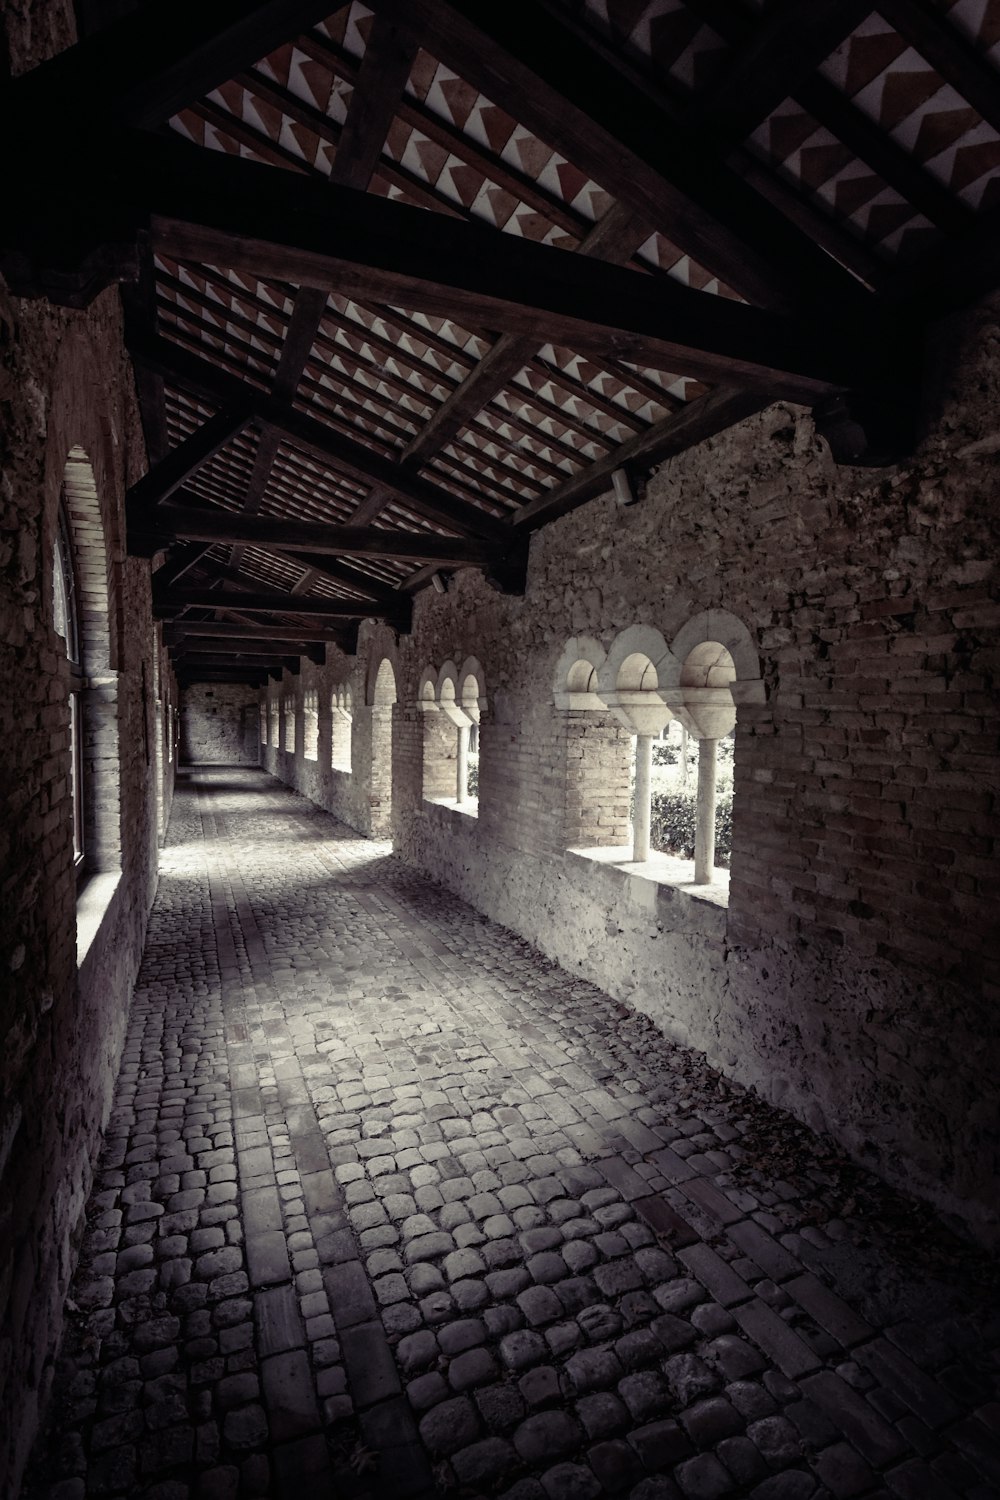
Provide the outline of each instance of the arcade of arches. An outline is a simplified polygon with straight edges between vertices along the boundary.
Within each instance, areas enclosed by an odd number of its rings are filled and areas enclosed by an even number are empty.
[[[838,467],[806,408],[781,400],[655,467],[635,505],[610,489],[532,534],[524,593],[499,591],[473,566],[415,594],[410,629],[366,617],[353,640],[273,665],[262,685],[178,676],[153,607],[150,563],[125,549],[125,495],[149,467],[117,289],[80,311],[4,296],[0,319],[0,657],[4,795],[0,851],[0,1493],[80,1500],[90,1496],[409,1495],[805,1500],[868,1496],[988,1499],[1000,1486],[996,1378],[1000,1330],[981,1255],[999,1240],[996,876],[998,298],[936,324],[924,379],[921,437],[912,458],[887,468]],[[691,847],[667,854],[649,828],[661,750],[683,735],[694,756]],[[732,747],[732,850],[715,862],[716,746]]]

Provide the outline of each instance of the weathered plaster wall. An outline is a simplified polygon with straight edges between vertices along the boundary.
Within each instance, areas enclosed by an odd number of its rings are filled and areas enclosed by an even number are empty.
[[[705,1051],[718,1066],[834,1136],[865,1163],[962,1217],[979,1235],[996,1235],[998,1110],[996,906],[997,598],[998,302],[939,327],[928,351],[923,436],[914,459],[888,471],[837,469],[806,412],[780,405],[661,467],[640,504],[624,513],[609,494],[535,536],[525,598],[500,597],[472,573],[457,575],[445,597],[426,590],[417,600],[413,633],[393,649],[400,700],[394,711],[393,830],[398,851],[476,905],[655,1018],[668,1033]],[[554,667],[569,636],[595,636],[606,650],[624,627],[645,622],[671,640],[690,617],[710,607],[730,611],[746,624],[759,657],[766,701],[738,709],[731,903],[723,920],[681,892],[667,897],[565,854],[578,818],[579,742],[552,692]],[[422,800],[424,717],[415,706],[421,671],[474,655],[484,664],[490,708],[482,729],[478,821]],[[354,678],[368,680],[387,646],[362,629]],[[312,795],[307,778],[269,749],[268,767]]]
[[[237,684],[193,683],[182,690],[180,720],[180,759],[188,763],[202,762],[243,765],[259,765],[257,693],[253,688]]]

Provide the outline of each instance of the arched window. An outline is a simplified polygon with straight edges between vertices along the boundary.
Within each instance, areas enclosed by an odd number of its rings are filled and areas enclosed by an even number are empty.
[[[598,676],[597,690],[601,698],[635,739],[633,806],[633,862],[648,860],[650,849],[652,746],[672,717],[664,689],[672,678],[672,657],[660,633],[646,626],[636,625],[622,632],[616,639]]]
[[[679,667],[674,712],[698,745],[698,772],[695,820],[695,884],[711,884],[715,872],[717,832],[717,801],[721,769],[727,774],[727,791],[732,805],[733,748],[739,705],[764,702],[764,691],[757,654],[748,630],[737,617],[724,610],[707,610],[689,620],[672,641],[672,657]]]
[[[72,810],[74,864],[78,870],[82,868],[86,854],[85,837],[83,774],[83,699],[85,683],[82,665],[75,568],[65,503],[61,503],[53,559],[53,619],[56,632],[63,640],[68,671],[69,732],[70,740],[70,786]]]
[[[303,755],[305,759],[318,760],[318,741],[319,727],[318,704],[318,694],[315,688],[307,691],[304,698],[303,719]]]
[[[284,750],[290,754],[294,754],[296,750],[296,700],[294,694],[289,693],[285,696],[284,703],[285,732],[284,743]]]
[[[352,766],[353,702],[350,688],[344,683],[332,689],[330,706],[331,718],[331,768],[350,775]]]
[[[116,616],[113,573],[108,562],[101,511],[93,470],[84,450],[74,447],[68,455],[52,545],[52,622],[64,649],[68,706],[67,806],[71,811],[73,861],[81,881],[93,875],[116,872],[121,869],[120,773],[118,718],[118,672],[114,669],[115,639],[113,628]]]
[[[261,745],[266,747],[268,743],[268,708],[266,700],[262,700],[259,706],[259,737]]]
[[[423,797],[427,800],[453,803],[459,809],[472,815],[478,814],[478,774],[479,752],[478,733],[481,715],[486,706],[485,688],[482,670],[476,658],[469,658],[460,671],[453,662],[446,662],[436,675],[431,667],[424,671],[418,689],[418,705],[424,716],[423,743]],[[477,735],[473,750],[473,730]]]
[[[273,693],[269,698],[268,711],[270,727],[269,742],[274,751],[279,749],[280,733],[280,702],[277,694]]]
[[[592,637],[572,637],[562,653],[554,671],[555,753],[562,768],[563,806],[553,809],[553,839],[558,847],[584,848],[621,846],[629,839],[629,786],[632,754],[630,735],[597,694],[597,676],[607,657],[602,645]]]

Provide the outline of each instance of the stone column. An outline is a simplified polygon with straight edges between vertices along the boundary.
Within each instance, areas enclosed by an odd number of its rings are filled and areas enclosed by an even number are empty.
[[[636,738],[633,855],[633,862],[642,862],[648,860],[650,847],[651,799],[650,783],[651,773],[653,736],[640,732]]]

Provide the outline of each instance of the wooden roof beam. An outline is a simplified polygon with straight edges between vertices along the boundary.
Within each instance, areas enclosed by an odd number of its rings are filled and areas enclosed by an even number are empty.
[[[219,412],[208,420],[189,437],[170,451],[162,461],[151,468],[144,477],[131,486],[127,494],[127,503],[139,506],[152,507],[160,503],[180,487],[248,424],[249,416],[248,411],[227,409]]]
[[[448,0],[373,0],[377,12],[407,17],[430,52],[653,225],[669,222],[671,237],[678,247],[749,300],[777,310],[832,303],[857,307],[866,297],[852,277],[762,199],[699,138],[637,91],[559,15],[528,0]]]
[[[139,365],[156,371],[181,390],[218,406],[247,401],[254,421],[275,430],[288,441],[330,467],[366,485],[382,483],[407,508],[453,530],[500,540],[508,534],[506,526],[483,510],[452,497],[368,447],[334,431],[330,427],[287,404],[276,401],[250,384],[221,370],[208,359],[190,353],[168,339],[138,340],[129,351]]]
[[[167,619],[172,611],[183,608],[207,608],[218,609],[229,607],[241,614],[308,615],[316,624],[335,620],[388,617],[391,613],[388,609],[363,603],[313,599],[304,599],[300,596],[273,594],[269,592],[228,595],[208,588],[175,590],[168,595],[154,598],[154,613]]]
[[[854,384],[861,366],[876,355],[876,338],[863,350],[861,322],[845,328],[844,319],[809,323],[696,291],[666,277],[654,278],[540,244],[499,234],[490,227],[439,218],[403,204],[344,189],[320,188],[258,164],[176,143],[150,140],[150,158],[139,172],[152,209],[153,244],[175,258],[224,262],[236,269],[292,276],[302,284],[375,298],[470,324],[529,334],[590,353],[717,382],[767,389],[803,402]],[[851,355],[841,334],[856,341]]]
[[[41,122],[48,113],[61,132],[66,119],[99,119],[151,129],[278,47],[343,8],[345,0],[213,0],[147,0],[139,8],[24,75],[10,90],[10,106],[19,115],[31,110]]]
[[[259,547],[281,546],[284,550],[375,557],[481,567],[492,561],[498,549],[484,542],[390,529],[358,528],[303,521],[288,517],[250,517],[239,511],[229,514],[177,506],[162,509],[154,516],[130,520],[129,549],[143,554],[149,547],[152,551],[179,539],[231,544],[237,541]],[[364,613],[369,607],[366,601],[352,601],[350,607]],[[296,595],[303,604],[314,602]],[[242,600],[234,602],[235,607],[244,608]]]
[[[816,71],[791,79],[785,95],[792,98],[916,209],[945,230],[959,230],[971,217],[969,210],[907,151],[856,106],[845,94],[821,74]],[[742,55],[749,55],[761,24],[759,16],[737,0],[685,0],[692,9]],[[802,22],[809,25],[814,5],[798,6]],[[753,122],[742,121],[748,135],[767,115]],[[735,145],[736,135],[729,142]]]
[[[281,625],[267,619],[249,623],[212,620],[194,623],[187,619],[165,625],[165,634],[173,641],[184,639],[213,639],[254,640],[260,637],[280,641],[308,643],[338,643],[342,636],[335,631],[315,626],[307,621],[290,625]]]
[[[503,390],[513,377],[537,352],[539,340],[528,335],[504,334],[443,403],[404,450],[404,459],[425,461],[449,443],[474,416]],[[625,263],[649,236],[648,226],[616,203],[585,237],[576,253],[613,263]],[[672,398],[664,391],[665,403]]]
[[[701,125],[715,139],[726,143],[747,137],[831,54],[875,8],[872,0],[789,0],[779,0],[761,14],[744,45],[691,102],[686,123]]]

